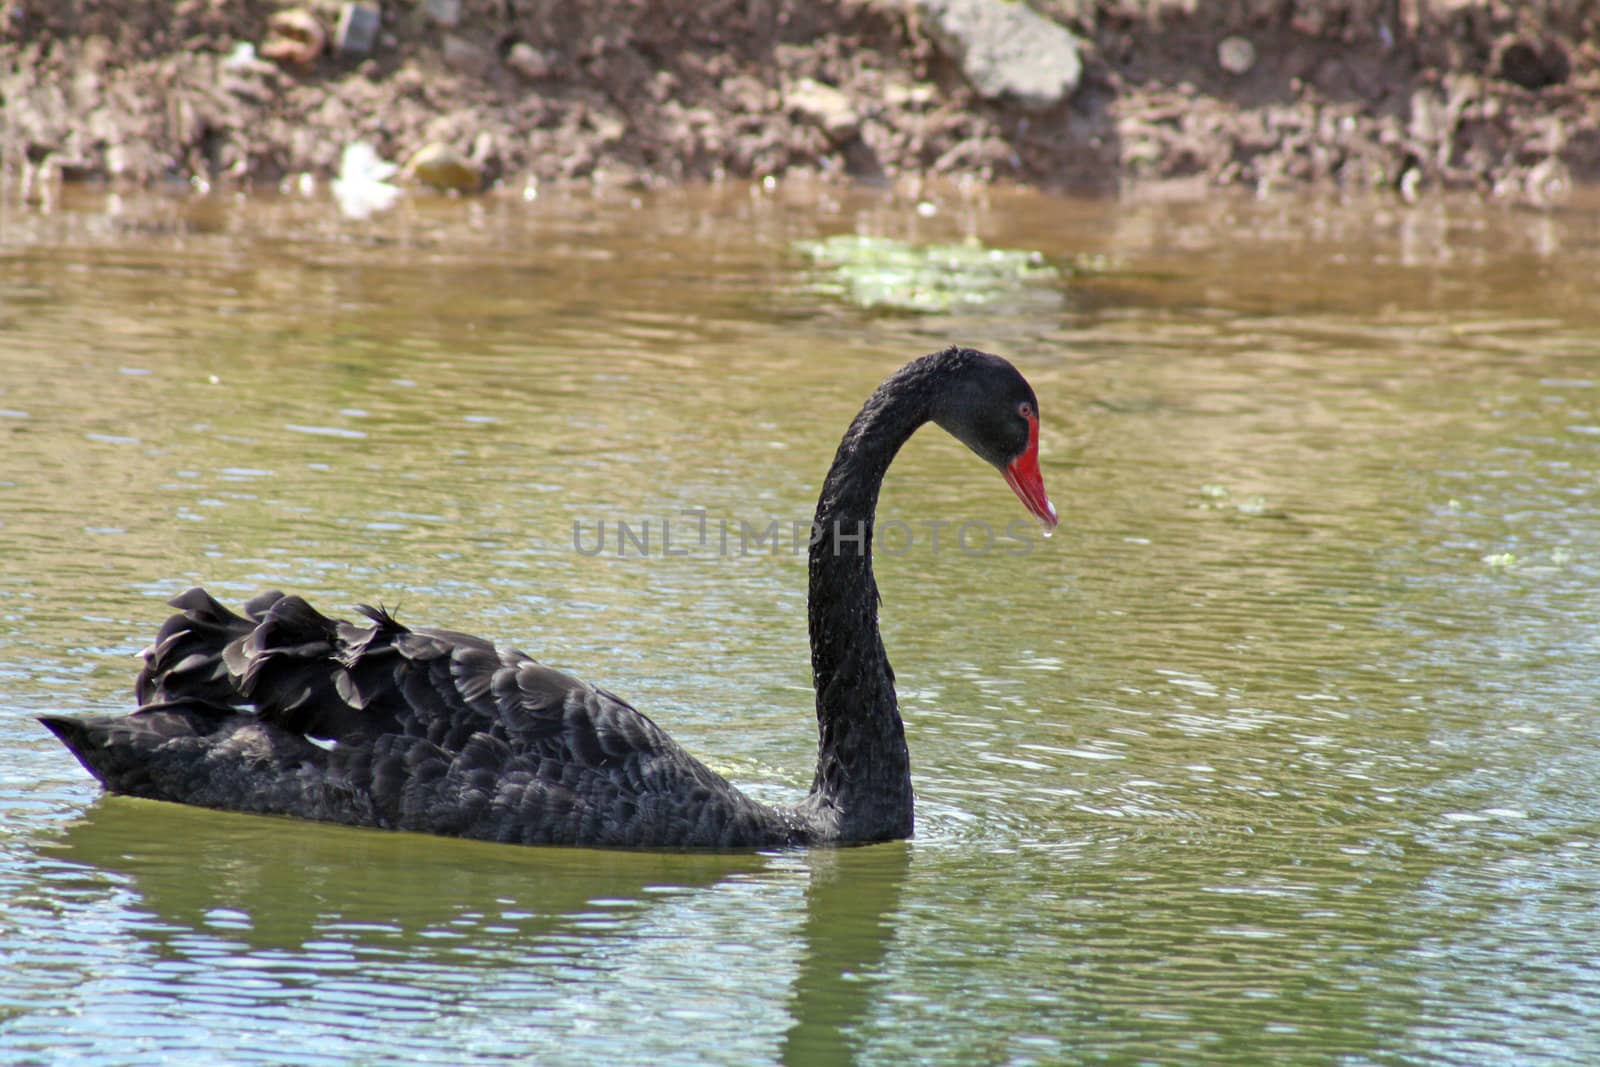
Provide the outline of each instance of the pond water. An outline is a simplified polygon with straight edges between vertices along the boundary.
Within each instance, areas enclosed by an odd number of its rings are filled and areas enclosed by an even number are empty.
[[[780,188],[408,202],[367,221],[344,221],[325,198],[128,199],[82,190],[48,207],[0,204],[0,1057],[5,1063],[382,1062],[591,1064],[1592,1063],[1600,1059],[1600,319],[1600,201],[1540,214],[1463,202],[1077,202],[1006,191],[895,195]],[[179,590],[201,581],[228,600],[281,586],[333,611],[380,599],[406,620],[492,634],[626,696],[722,773],[765,799],[794,800],[809,783],[814,751],[801,555],[739,531],[806,520],[838,434],[871,388],[904,360],[956,341],[1005,354],[1041,396],[1045,477],[1064,520],[1054,539],[982,540],[1025,514],[994,473],[936,430],[915,437],[890,475],[879,514],[903,535],[878,561],[884,631],[900,684],[920,808],[911,843],[743,856],[503,848],[108,798],[31,716],[128,708],[135,660]]]

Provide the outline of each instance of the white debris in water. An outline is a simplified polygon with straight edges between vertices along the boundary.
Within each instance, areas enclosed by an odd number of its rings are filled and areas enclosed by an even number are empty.
[[[397,165],[380,158],[375,149],[366,143],[358,141],[347,145],[342,154],[339,175],[332,183],[332,189],[341,213],[349,218],[360,219],[390,208],[400,195],[400,188],[388,181],[398,170]]]

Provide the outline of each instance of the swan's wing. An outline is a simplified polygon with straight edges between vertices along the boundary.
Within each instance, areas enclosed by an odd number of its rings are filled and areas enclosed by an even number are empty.
[[[351,791],[368,799],[380,822],[396,828],[524,842],[705,846],[780,843],[792,833],[788,820],[746,798],[675,743],[650,719],[611,693],[480,638],[444,630],[410,630],[382,610],[362,609],[373,624],[363,627],[325,617],[300,598],[273,593],[251,600],[241,618],[197,588],[172,601],[180,611],[162,629],[138,681],[141,704],[209,704],[223,717],[252,707],[254,722],[294,735],[333,742],[325,770],[338,795]]]
[[[629,751],[665,750],[677,747],[652,722],[623,701],[514,650],[502,650],[482,638],[446,630],[410,630],[381,609],[361,608],[373,624],[362,626],[324,616],[299,597],[267,592],[246,604],[244,616],[237,616],[197,587],[170,602],[181,610],[167,621],[151,648],[135,688],[142,706],[197,700],[231,711],[251,708],[259,719],[291,732],[325,741],[355,743],[390,734],[416,737],[458,753],[475,733],[489,731],[517,749],[547,748],[554,739],[581,765],[607,766]]]

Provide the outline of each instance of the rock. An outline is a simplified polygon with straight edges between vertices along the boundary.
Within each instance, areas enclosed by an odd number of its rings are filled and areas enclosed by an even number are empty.
[[[459,24],[461,15],[461,0],[425,0],[424,10],[428,18],[439,25],[452,28]]]
[[[1396,184],[1396,189],[1401,198],[1407,203],[1414,204],[1418,202],[1421,197],[1422,175],[1420,169],[1415,166],[1408,166],[1401,174]]]
[[[1248,39],[1238,36],[1230,36],[1220,42],[1217,49],[1218,65],[1225,71],[1236,76],[1241,76],[1253,69],[1256,61],[1256,51],[1253,45]]]
[[[482,185],[482,171],[476,163],[456,150],[440,142],[432,142],[419,149],[406,163],[403,174],[408,179],[445,191],[476,192]]]
[[[277,65],[258,58],[254,44],[241,42],[218,64],[218,84],[227,94],[260,105],[268,104],[276,95],[276,82],[282,75]],[[108,130],[105,135],[107,140],[114,140],[115,134]]]
[[[859,132],[860,117],[852,106],[848,96],[836,88],[805,77],[784,93],[784,105],[787,110],[798,115],[819,128],[832,144],[838,145],[846,143],[855,138]]]
[[[1531,91],[1537,91],[1546,87],[1565,83],[1571,75],[1571,61],[1565,49],[1555,41],[1541,41],[1512,38],[1499,43],[1492,65],[1500,77]]]
[[[323,51],[326,41],[325,31],[316,16],[304,9],[296,8],[275,13],[268,21],[267,37],[259,50],[259,55],[276,62],[285,62],[304,67],[311,65]]]
[[[884,88],[884,100],[893,106],[902,107],[925,107],[934,103],[938,95],[936,87],[926,83],[907,84],[899,83],[891,83]]]
[[[505,57],[505,64],[519,76],[528,81],[538,81],[550,76],[551,65],[543,53],[526,42],[519,41],[510,48]]]
[[[1448,141],[1453,135],[1455,125],[1450,115],[1447,103],[1437,91],[1431,88],[1419,88],[1412,95],[1409,102],[1409,119],[1406,132],[1418,143],[1431,151]]]
[[[342,53],[365,55],[371,52],[376,39],[381,17],[378,4],[369,2],[346,2],[342,7],[335,34],[336,48]]]
[[[1525,200],[1534,206],[1547,207],[1564,203],[1570,198],[1573,187],[1573,178],[1568,168],[1559,158],[1549,157],[1530,168],[1524,179]]]
[[[587,113],[587,122],[594,131],[602,145],[608,145],[620,143],[627,136],[628,124],[624,118],[612,111],[594,110]]]
[[[481,130],[474,139],[472,150],[469,157],[474,166],[478,168],[481,176],[485,174],[490,163],[498,154],[496,136],[488,130]]]
[[[487,76],[496,61],[492,51],[463,37],[451,34],[444,37],[441,49],[443,60],[447,66],[459,73],[480,78]]]
[[[971,85],[986,99],[1011,98],[1027,110],[1044,111],[1059,105],[1076,90],[1083,72],[1078,40],[1062,26],[1033,12],[1026,4],[1009,0],[914,0],[923,24],[939,47],[958,62]]]

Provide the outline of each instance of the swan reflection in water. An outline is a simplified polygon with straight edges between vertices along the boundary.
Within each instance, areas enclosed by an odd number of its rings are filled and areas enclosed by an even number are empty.
[[[691,1001],[790,1063],[851,1062],[856,1050],[854,1030],[873,1010],[912,855],[905,843],[776,853],[659,852],[575,849],[506,849],[478,843],[214,813],[129,798],[106,797],[39,849],[62,909],[83,909],[127,917],[113,935],[132,940],[130,979],[145,986],[155,1010],[181,1025],[198,1010],[291,1018],[307,1025],[359,1028],[437,1013],[445,1003],[469,1012],[478,997],[503,1026],[507,1006],[526,1004],[524,1040],[529,1048],[560,1040],[576,1003],[603,1025],[649,1030],[655,1016]],[[91,986],[80,985],[73,995],[92,998]],[[63,1006],[89,1015],[94,1005]],[[715,1021],[694,1030],[715,1033]]]

